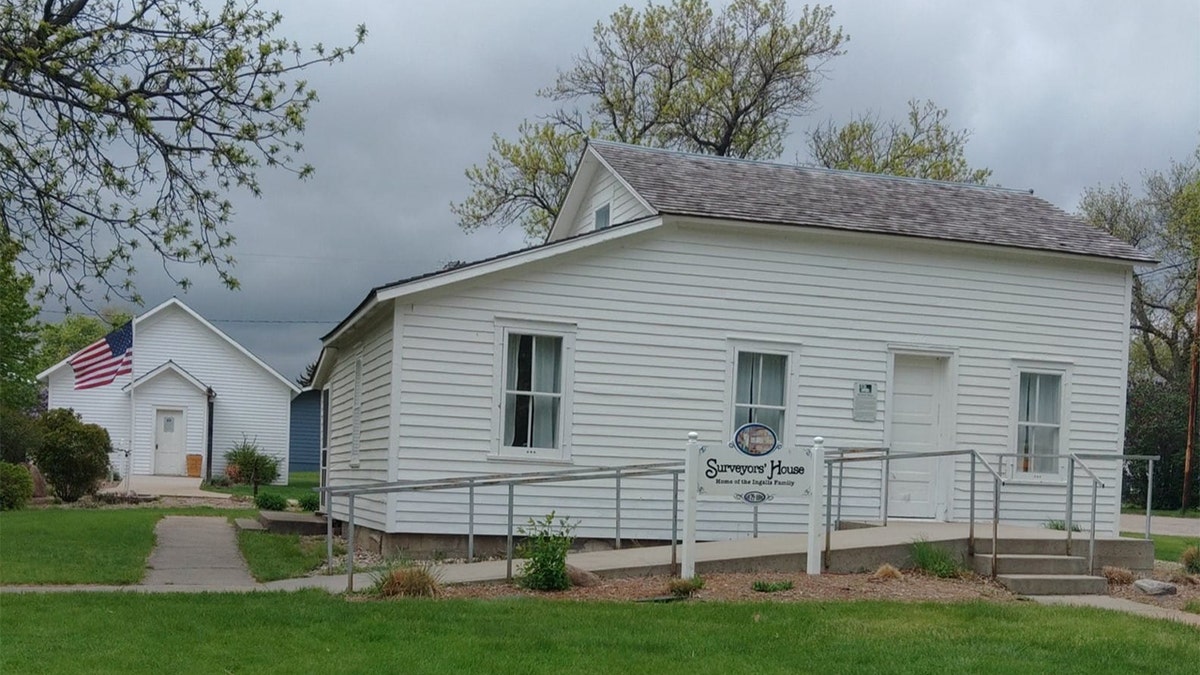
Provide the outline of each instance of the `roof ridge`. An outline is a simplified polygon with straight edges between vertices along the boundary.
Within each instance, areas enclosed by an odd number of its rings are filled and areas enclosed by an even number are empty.
[[[979,189],[1020,194],[1035,195],[1034,189],[1016,188],[999,185],[980,184],[878,173],[846,169],[836,169],[808,164],[792,164],[774,160],[761,160],[700,153],[676,149],[655,147],[601,139],[587,138],[587,145],[605,145],[647,152],[692,158],[767,167],[807,171],[837,175],[856,176],[870,179]]]

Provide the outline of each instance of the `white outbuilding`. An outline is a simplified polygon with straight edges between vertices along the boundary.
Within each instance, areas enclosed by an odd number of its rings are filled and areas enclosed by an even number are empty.
[[[768,425],[784,445],[803,447],[820,435],[829,448],[888,447],[894,453],[975,449],[1006,477],[1001,520],[1030,526],[1063,519],[1068,474],[1078,470],[1068,453],[1120,454],[1123,447],[1131,281],[1135,268],[1153,259],[1027,191],[819,169],[593,142],[586,149],[561,212],[543,245],[375,288],[325,339],[314,386],[324,392],[322,440],[325,483],[332,486],[682,460],[688,432],[698,432],[702,442],[725,443],[745,421]],[[963,455],[846,467],[840,499],[843,517],[877,518],[886,507],[889,516],[961,522],[967,518],[971,460]],[[355,522],[385,539],[405,535],[464,535],[468,527],[466,490],[368,494],[357,499]],[[612,537],[616,516],[612,482],[522,487],[516,498],[517,523],[555,511],[577,521],[582,537]],[[754,524],[748,505],[713,499],[700,504],[699,535],[707,540],[803,530],[808,506],[803,498],[761,504]],[[671,533],[671,478],[631,480],[624,485],[621,531],[626,538],[664,540]],[[1104,486],[1098,496],[1097,530],[1115,532],[1120,508],[1121,461],[1087,459]],[[476,493],[473,530],[480,535],[504,535],[507,505],[503,489]],[[334,517],[346,520],[345,503],[334,501]]]
[[[134,475],[202,476],[219,475],[225,470],[224,452],[244,440],[255,443],[262,451],[280,459],[281,483],[287,480],[290,402],[298,392],[296,386],[175,297],[136,317],[126,330],[133,343],[128,351],[128,364],[110,383],[88,387],[71,364],[84,350],[52,366],[37,377],[47,385],[49,408],[72,408],[87,422],[107,428],[115,450],[110,460],[116,470],[124,474],[129,461]]]

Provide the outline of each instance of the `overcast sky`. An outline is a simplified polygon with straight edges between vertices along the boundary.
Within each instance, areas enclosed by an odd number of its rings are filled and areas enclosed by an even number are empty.
[[[305,74],[321,96],[307,126],[305,159],[317,167],[316,177],[303,183],[285,174],[263,174],[264,196],[235,195],[239,292],[225,291],[210,272],[192,271],[195,287],[179,297],[286,376],[295,377],[319,354],[319,338],[355,307],[371,287],[440,267],[449,260],[472,260],[523,246],[520,228],[465,235],[447,207],[469,194],[463,169],[486,158],[493,131],[511,137],[522,119],[547,113],[549,105],[534,95],[590,43],[592,27],[622,3],[608,0],[392,1],[263,0],[262,5],[284,11],[286,35],[303,43],[348,43],[356,23],[368,24],[369,42],[344,63]],[[1083,188],[1123,181],[1138,184],[1142,171],[1187,158],[1200,142],[1200,3],[1196,0],[1041,0],[996,2],[861,0],[834,2],[835,20],[850,36],[846,54],[831,61],[812,116],[794,119],[784,161],[805,160],[804,131],[830,118],[839,122],[869,111],[900,119],[910,98],[930,99],[949,110],[952,127],[971,129],[968,162],[993,169],[992,183],[1029,189],[1068,211],[1075,211]],[[137,281],[149,308],[179,291],[146,267]]]

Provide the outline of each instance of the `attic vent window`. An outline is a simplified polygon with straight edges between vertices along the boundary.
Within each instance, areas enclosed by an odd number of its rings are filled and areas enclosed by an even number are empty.
[[[595,210],[595,230],[600,230],[608,228],[610,225],[610,206],[607,204]]]

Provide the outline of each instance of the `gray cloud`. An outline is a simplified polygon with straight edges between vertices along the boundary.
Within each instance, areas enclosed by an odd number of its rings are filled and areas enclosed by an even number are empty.
[[[236,195],[240,292],[228,293],[202,270],[191,273],[197,285],[181,298],[283,373],[292,378],[319,353],[318,337],[354,308],[372,286],[437,268],[446,260],[479,258],[522,246],[517,229],[464,235],[447,207],[468,194],[463,169],[486,158],[493,132],[511,136],[522,119],[546,113],[552,106],[534,94],[590,42],[592,25],[609,15],[620,2],[567,3],[550,1],[421,3],[374,0],[351,3],[279,2],[288,35],[303,44],[345,42],[358,22],[369,25],[368,43],[345,63],[305,73],[322,97],[307,129],[305,159],[318,167],[314,179],[302,183],[287,175],[264,173],[264,198]],[[891,118],[904,115],[908,98],[931,99],[950,110],[952,124],[974,131],[967,153],[972,164],[992,167],[997,184],[1031,189],[1063,208],[1073,211],[1084,187],[1126,180],[1136,185],[1142,172],[1188,156],[1200,141],[1200,6],[1193,2],[1135,3],[1112,1],[969,3],[946,0],[834,3],[838,22],[852,35],[847,54],[832,61],[813,116],[795,120],[784,160],[805,157],[803,131],[826,119],[842,120],[870,110]],[[152,265],[143,264],[139,284],[149,306],[177,292]],[[328,323],[244,323],[319,319]]]

